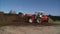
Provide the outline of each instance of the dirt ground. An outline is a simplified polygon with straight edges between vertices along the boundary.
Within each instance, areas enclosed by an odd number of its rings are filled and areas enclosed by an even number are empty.
[[[23,24],[16,26],[17,25],[13,25],[1,26],[0,29],[0,34],[60,34],[60,25],[52,25],[48,26],[40,25],[26,25],[28,24],[22,25]]]

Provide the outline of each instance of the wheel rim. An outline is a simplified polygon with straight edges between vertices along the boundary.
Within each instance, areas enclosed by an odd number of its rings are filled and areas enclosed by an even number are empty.
[[[37,19],[37,23],[41,23],[41,20]]]
[[[29,19],[29,23],[32,23],[34,21],[31,19]]]

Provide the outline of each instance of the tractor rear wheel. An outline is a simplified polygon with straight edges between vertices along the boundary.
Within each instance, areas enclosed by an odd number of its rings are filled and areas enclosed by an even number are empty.
[[[33,21],[34,20],[30,17],[26,17],[25,21],[29,23],[32,23]]]

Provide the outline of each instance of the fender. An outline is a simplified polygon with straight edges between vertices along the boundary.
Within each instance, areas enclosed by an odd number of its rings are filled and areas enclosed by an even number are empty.
[[[46,15],[42,15],[41,20],[42,18],[42,22],[43,21],[49,20],[48,19]]]

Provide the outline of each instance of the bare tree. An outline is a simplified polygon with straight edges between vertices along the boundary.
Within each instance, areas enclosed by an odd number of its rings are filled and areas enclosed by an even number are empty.
[[[9,13],[12,14],[16,14],[16,12],[12,10],[10,10]]]

